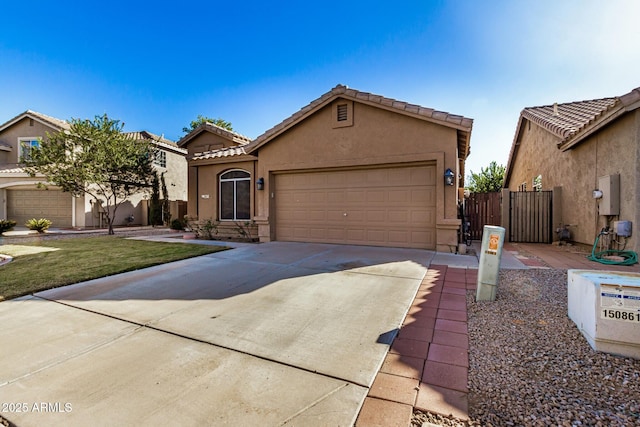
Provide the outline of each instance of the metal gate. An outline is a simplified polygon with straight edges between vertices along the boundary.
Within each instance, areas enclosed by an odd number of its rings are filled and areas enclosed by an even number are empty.
[[[552,191],[536,191],[532,192],[510,192],[509,241],[513,242],[540,243],[552,243],[552,237]]]
[[[465,200],[464,218],[470,223],[471,240],[481,240],[483,229],[485,225],[492,225],[501,226],[501,192],[493,192],[491,193],[472,193]]]

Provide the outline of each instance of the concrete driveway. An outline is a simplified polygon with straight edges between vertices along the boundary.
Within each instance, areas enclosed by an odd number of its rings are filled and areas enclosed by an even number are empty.
[[[435,253],[421,250],[275,242],[266,244],[242,246],[236,249],[43,292],[36,295],[0,303],[0,414],[20,426],[68,425],[256,425],[352,426],[377,372]]]

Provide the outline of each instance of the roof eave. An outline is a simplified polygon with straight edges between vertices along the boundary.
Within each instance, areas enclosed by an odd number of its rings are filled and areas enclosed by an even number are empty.
[[[64,130],[64,127],[52,122],[47,121],[43,119],[36,114],[32,114],[31,110],[27,110],[11,119],[0,126],[0,132],[2,132],[13,125],[27,117],[32,119],[42,124],[60,131]]]
[[[515,158],[517,154],[520,142],[525,121],[528,120],[524,115],[524,109],[519,116],[518,123],[510,151],[508,160],[503,181],[503,188],[508,188],[512,169]]]

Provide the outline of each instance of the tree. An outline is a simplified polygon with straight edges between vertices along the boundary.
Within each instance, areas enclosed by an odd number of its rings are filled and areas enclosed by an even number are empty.
[[[198,115],[196,120],[192,121],[191,122],[189,127],[183,127],[183,132],[188,133],[192,131],[202,124],[208,122],[225,129],[229,131],[233,131],[232,125],[231,123],[220,118],[215,119],[207,117],[202,115]]]
[[[492,161],[487,168],[481,168],[481,172],[477,174],[472,171],[470,171],[469,183],[467,187],[472,193],[487,193],[500,191],[503,185],[505,171],[505,167],[501,165],[497,165],[496,161]]]
[[[162,210],[162,218],[164,225],[169,225],[171,215],[170,210],[170,202],[167,188],[166,183],[164,176],[164,171],[160,176],[160,181],[162,196],[161,208]]]
[[[149,188],[154,175],[152,163],[155,150],[150,141],[136,140],[122,132],[123,124],[118,120],[112,120],[105,114],[101,116],[95,116],[94,120],[71,119],[69,130],[51,134],[47,133],[47,139],[40,141],[40,148],[32,151],[30,159],[23,159],[26,171],[32,176],[43,174],[47,181],[76,196],[88,195],[98,203],[102,202],[110,234],[114,234],[113,223],[118,208],[129,196]]]
[[[149,204],[149,223],[153,226],[162,225],[162,209],[160,201],[160,190],[159,177],[156,171],[152,180],[151,187],[151,194]]]
[[[164,176],[164,172],[159,175],[155,172],[152,182],[151,189],[151,195],[149,205],[150,212],[149,217],[149,222],[152,226],[161,225],[168,225],[170,218],[170,206],[168,192]],[[162,200],[160,197],[162,191]]]

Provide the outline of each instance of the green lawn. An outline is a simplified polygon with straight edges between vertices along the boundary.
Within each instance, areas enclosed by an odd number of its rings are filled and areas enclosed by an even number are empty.
[[[112,236],[50,240],[20,245],[0,245],[0,253],[14,257],[13,261],[0,267],[0,300],[13,298],[52,288],[115,274],[224,250],[224,247],[193,244],[156,242],[133,240]]]

